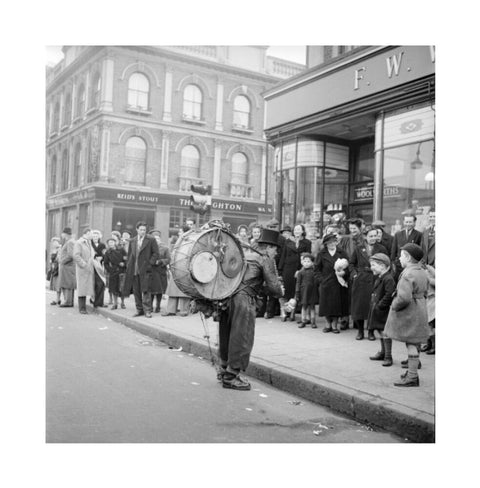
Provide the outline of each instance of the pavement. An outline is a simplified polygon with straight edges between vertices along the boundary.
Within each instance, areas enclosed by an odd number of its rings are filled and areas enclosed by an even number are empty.
[[[420,388],[394,388],[393,384],[405,370],[401,368],[400,361],[407,357],[405,344],[394,341],[392,346],[393,366],[384,368],[381,361],[372,361],[368,358],[380,349],[380,341],[355,340],[356,330],[351,328],[338,334],[323,333],[324,319],[317,320],[317,330],[309,327],[299,329],[296,322],[281,322],[279,316],[272,319],[257,318],[254,345],[249,366],[246,374],[282,390],[319,404],[357,420],[381,428],[415,442],[430,443],[435,441],[435,356],[421,354]],[[208,358],[210,354],[206,335],[210,336],[211,349],[215,352],[218,344],[218,324],[211,319],[206,320],[204,326],[199,313],[185,317],[154,314],[152,318],[134,317],[135,308],[132,296],[126,302],[127,309],[97,308],[98,313],[170,346]],[[166,307],[166,300],[162,300],[162,313]],[[216,374],[212,369],[212,382]]]

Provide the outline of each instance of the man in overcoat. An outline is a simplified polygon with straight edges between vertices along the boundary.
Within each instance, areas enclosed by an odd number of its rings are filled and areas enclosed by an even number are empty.
[[[74,307],[74,291],[76,287],[76,268],[73,256],[75,241],[72,236],[72,229],[66,226],[63,230],[61,235],[63,244],[59,256],[59,285],[58,285],[62,292],[64,297],[64,302],[59,307]]]
[[[401,248],[408,243],[413,243],[421,246],[422,234],[414,228],[417,220],[416,216],[412,214],[408,214],[404,216],[404,228],[396,233],[393,238],[391,253],[390,257],[392,265],[394,269],[394,277],[397,282],[399,277],[399,276],[402,271],[402,267],[400,263],[400,258]]]
[[[79,310],[80,314],[87,314],[86,305],[86,296],[94,297],[94,266],[93,262],[95,253],[91,245],[91,241],[92,233],[90,228],[87,227],[83,229],[82,237],[75,242],[73,254],[74,260],[76,264],[76,276]]]
[[[136,226],[137,236],[131,239],[129,245],[127,259],[127,265],[124,292],[125,296],[129,296],[132,290],[135,298],[136,312],[133,316],[140,316],[144,315],[148,318],[152,317],[151,293],[150,289],[151,277],[153,266],[156,262],[159,256],[159,251],[157,243],[154,237],[146,234],[147,224],[144,222],[138,222]]]
[[[429,223],[422,235],[422,239],[421,246],[424,253],[423,262],[428,265],[435,267],[435,210],[431,209],[429,212]]]

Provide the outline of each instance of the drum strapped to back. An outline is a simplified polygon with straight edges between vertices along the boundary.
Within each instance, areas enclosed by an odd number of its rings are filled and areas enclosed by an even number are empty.
[[[246,265],[245,257],[240,243],[232,234],[221,228],[213,228],[187,231],[176,243],[172,251],[170,269],[174,280],[179,289],[189,297],[212,300],[221,300],[231,295],[237,288],[242,280]]]

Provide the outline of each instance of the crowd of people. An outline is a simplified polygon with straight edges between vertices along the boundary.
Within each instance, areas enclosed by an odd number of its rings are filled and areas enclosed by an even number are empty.
[[[274,260],[283,293],[271,292],[266,288],[256,287],[256,317],[279,318],[281,322],[295,322],[300,330],[309,325],[317,329],[317,317],[324,317],[326,322],[323,332],[338,334],[351,326],[357,331],[356,340],[364,340],[366,325],[368,339],[374,341],[376,330],[380,340],[381,350],[369,359],[383,361],[383,367],[392,365],[391,338],[401,340],[407,344],[408,358],[402,365],[408,369],[399,386],[414,386],[418,385],[419,351],[435,355],[435,213],[433,209],[429,212],[429,226],[422,232],[415,229],[416,217],[413,213],[403,217],[403,228],[391,236],[385,230],[385,223],[378,220],[369,225],[357,218],[336,222],[325,227],[323,235],[312,241],[307,239],[305,226],[301,224],[280,228],[278,220],[272,219],[263,226],[257,223],[239,226],[235,233],[246,250],[256,250],[265,246],[266,232],[275,231],[278,236]],[[73,307],[75,289],[80,313],[87,314],[86,300],[89,296],[93,307],[125,308],[124,298],[134,293],[136,316],[152,317],[152,313],[159,313],[162,296],[167,294],[168,300],[162,315],[188,315],[190,300],[177,286],[169,270],[172,248],[183,233],[195,228],[194,220],[187,220],[184,226],[166,243],[162,242],[161,232],[157,230],[147,232],[146,222],[137,222],[136,233],[112,231],[104,241],[100,231],[85,228],[78,240],[73,239],[71,228],[64,228],[60,238],[54,237],[51,242],[50,266],[48,271],[49,287],[57,293],[51,304],[63,307]],[[426,296],[429,329],[419,334],[418,320],[422,321],[422,314],[410,302]],[[410,328],[400,334],[392,322],[404,322],[407,309]],[[109,300],[107,305],[104,300],[106,289]],[[242,382],[236,374],[235,381]]]

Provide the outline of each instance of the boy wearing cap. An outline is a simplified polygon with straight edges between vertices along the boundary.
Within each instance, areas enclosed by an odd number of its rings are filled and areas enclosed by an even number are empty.
[[[376,276],[371,297],[367,325],[368,331],[378,330],[381,336],[380,341],[382,349],[369,359],[383,362],[382,366],[390,367],[393,362],[391,351],[392,351],[392,339],[385,337],[384,329],[395,290],[395,282],[393,277],[390,272],[390,259],[385,253],[375,253],[370,258],[370,265],[374,276]]]
[[[422,249],[419,245],[412,243],[407,243],[401,249],[399,260],[403,270],[400,276],[388,316],[384,332],[386,337],[405,343],[408,351],[408,371],[401,377],[401,381],[394,383],[394,386],[405,387],[414,387],[419,386],[418,370],[419,366],[419,346],[428,340],[429,334],[426,300],[428,285],[428,277],[420,263],[424,254]]]

